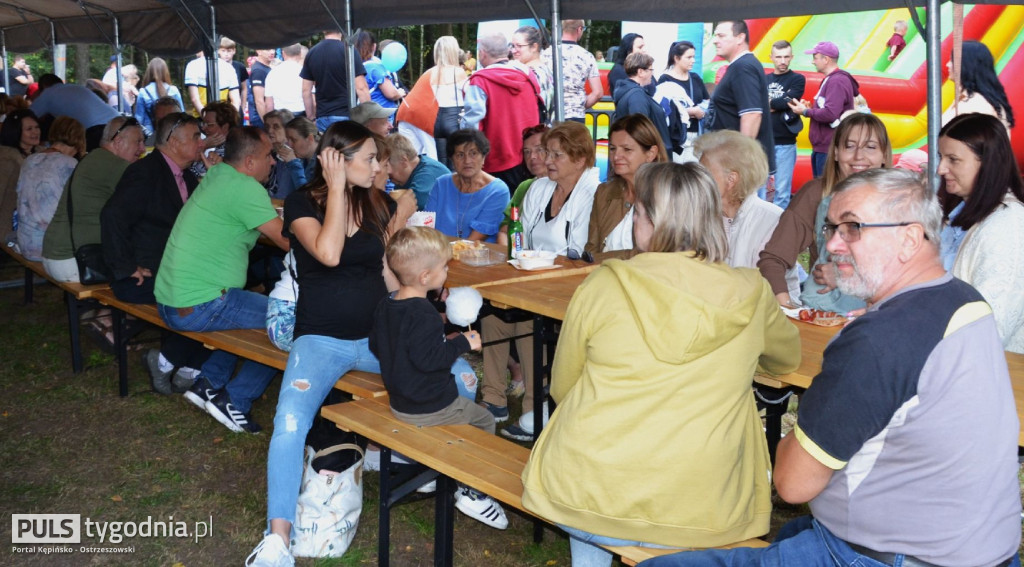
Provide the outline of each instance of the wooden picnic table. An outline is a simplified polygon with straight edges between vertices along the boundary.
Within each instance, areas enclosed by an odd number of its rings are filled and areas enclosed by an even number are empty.
[[[564,277],[511,283],[502,283],[478,287],[483,298],[500,308],[516,308],[535,313],[557,320],[563,320],[570,300],[575,290],[587,276],[589,272],[570,274]],[[828,343],[841,327],[824,327],[802,322],[794,322],[800,333],[802,348],[802,361],[798,370],[793,373],[779,376],[758,375],[757,381],[766,385],[779,388],[790,386],[805,388],[809,386],[812,379],[820,370],[823,352]]]
[[[449,271],[446,287],[476,287],[487,286],[504,283],[512,283],[563,277],[576,274],[586,274],[596,268],[598,264],[589,264],[581,260],[570,260],[563,256],[557,256],[555,264],[561,268],[542,270],[519,270],[504,260],[495,264],[484,266],[472,266],[454,258],[448,264]],[[507,254],[505,247],[494,243],[482,243],[485,247],[503,256]]]
[[[483,298],[500,308],[517,308],[556,320],[563,320],[570,300],[577,287],[583,282],[592,267],[588,272],[567,273],[560,277],[490,284],[477,287]],[[806,390],[820,370],[824,351],[828,344],[842,327],[824,327],[800,321],[794,321],[800,334],[802,359],[798,369],[791,373],[778,376],[758,374],[753,377],[756,383],[778,389],[794,388],[800,390]],[[1023,427],[1019,434],[1019,445],[1024,448],[1024,355],[1008,352],[1006,356],[1017,408]]]

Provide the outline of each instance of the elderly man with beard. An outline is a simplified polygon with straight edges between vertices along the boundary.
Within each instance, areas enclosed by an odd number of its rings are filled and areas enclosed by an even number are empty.
[[[773,481],[781,498],[792,503],[808,502],[813,517],[797,518],[782,528],[770,548],[679,553],[644,562],[643,566],[688,565],[790,565],[1017,566],[1021,511],[1016,449],[1019,426],[1002,345],[990,307],[976,290],[944,272],[938,253],[941,212],[936,200],[912,171],[877,169],[850,176],[835,190],[823,231],[838,272],[838,286],[845,292],[868,300],[867,312],[846,326],[826,348],[821,371],[802,397],[796,426],[779,444]]]

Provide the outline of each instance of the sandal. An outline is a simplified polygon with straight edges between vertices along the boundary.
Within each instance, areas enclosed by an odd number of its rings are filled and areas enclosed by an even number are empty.
[[[113,334],[113,329],[109,327],[104,327],[95,320],[89,322],[84,328],[84,333],[90,337],[99,347],[104,352],[112,355],[116,354],[116,347]]]

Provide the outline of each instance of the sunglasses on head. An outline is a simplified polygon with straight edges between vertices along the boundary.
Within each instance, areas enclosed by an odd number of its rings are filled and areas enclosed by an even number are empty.
[[[127,117],[119,128],[113,134],[110,139],[111,142],[115,140],[119,134],[127,128],[140,125],[137,119],[133,117]]]

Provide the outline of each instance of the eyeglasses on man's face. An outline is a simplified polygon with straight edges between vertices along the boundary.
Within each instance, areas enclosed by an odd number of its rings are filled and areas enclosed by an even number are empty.
[[[890,223],[866,223],[851,221],[835,223],[824,222],[821,232],[826,241],[831,240],[834,235],[838,232],[839,236],[844,242],[851,243],[859,241],[861,236],[862,229],[867,228],[900,227],[921,223],[913,221]],[[924,239],[928,239],[927,234]]]

